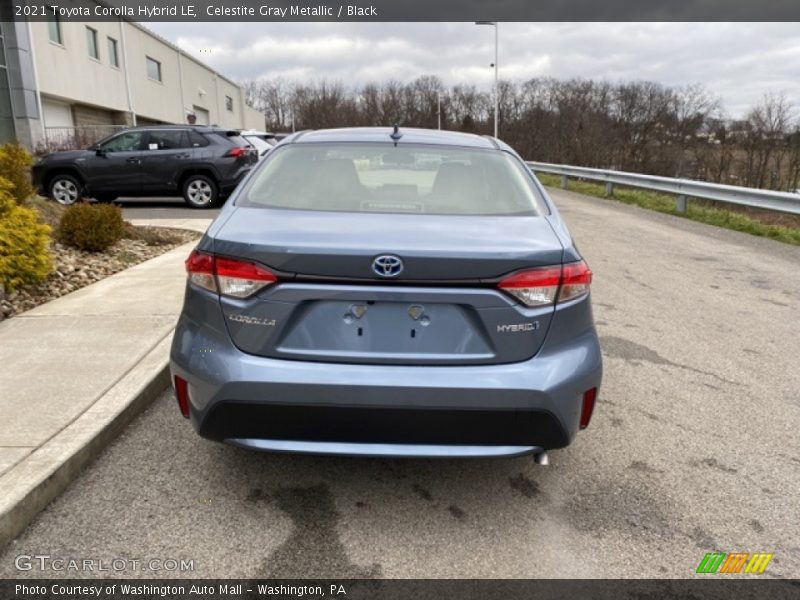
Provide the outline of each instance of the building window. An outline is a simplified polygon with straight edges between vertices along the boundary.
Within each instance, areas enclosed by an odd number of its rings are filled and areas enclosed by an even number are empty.
[[[225,96],[225,105],[227,110],[232,112],[233,110],[233,100],[230,96]]]
[[[0,66],[0,143],[12,142],[16,137],[16,133],[14,121],[14,114],[11,101],[11,92],[9,84],[8,69],[4,66]],[[5,56],[2,52],[4,45],[4,39],[2,36],[2,27],[6,24],[0,24],[0,53],[3,57],[3,65],[5,65]]]
[[[63,45],[61,28],[61,24],[57,15],[54,13],[48,15],[47,19],[48,25],[48,33],[50,41],[60,45]]]
[[[162,81],[161,64],[160,62],[148,56],[146,57],[147,67],[147,75],[149,79],[160,82]]]
[[[90,57],[99,60],[99,56],[97,40],[97,31],[87,26],[86,30],[88,53]]]
[[[107,38],[108,46],[109,64],[115,67],[119,67],[118,51],[117,40],[110,37]]]

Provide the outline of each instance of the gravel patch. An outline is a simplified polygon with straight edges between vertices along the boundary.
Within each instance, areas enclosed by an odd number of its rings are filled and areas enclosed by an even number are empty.
[[[39,305],[82,288],[123,270],[169,251],[176,247],[200,238],[200,233],[192,231],[167,228],[147,227],[129,228],[125,238],[119,241],[106,251],[96,253],[81,251],[61,244],[55,241],[51,243],[51,252],[53,259],[53,271],[45,281],[39,284],[22,287],[12,292],[4,292],[0,285],[0,321],[31,309]],[[131,237],[144,239],[126,239]]]

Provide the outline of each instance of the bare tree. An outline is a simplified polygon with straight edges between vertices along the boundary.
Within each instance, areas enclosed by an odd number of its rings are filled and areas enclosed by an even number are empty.
[[[785,143],[791,118],[792,107],[784,94],[765,94],[761,103],[752,109],[747,116],[747,136],[745,140],[745,180],[747,185],[772,189],[780,189],[782,165],[787,150]]]
[[[785,95],[768,95],[740,121],[730,119],[723,112],[719,98],[700,85],[672,88],[653,82],[639,81],[615,83],[585,79],[558,80],[551,78],[536,78],[524,82],[500,81],[498,87],[499,128],[501,136],[528,159],[700,179],[778,189],[797,189],[800,176],[800,122],[793,122],[793,107]],[[243,81],[247,103],[265,114],[267,125],[274,130],[350,126],[411,126],[436,128],[440,101],[442,127],[487,135],[493,130],[493,99],[490,93],[478,90],[474,85],[457,85],[447,88],[437,76],[422,76],[408,83],[392,80],[350,87],[341,82],[324,80],[302,83],[263,79]]]

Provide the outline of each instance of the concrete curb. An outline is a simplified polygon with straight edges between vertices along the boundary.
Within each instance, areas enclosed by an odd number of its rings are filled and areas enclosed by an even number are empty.
[[[84,467],[98,457],[129,423],[153,402],[169,383],[168,359],[172,335],[172,329],[134,366],[75,420],[0,478],[0,489],[5,490],[0,500],[0,547],[3,547],[18,536],[42,510],[76,478]]]

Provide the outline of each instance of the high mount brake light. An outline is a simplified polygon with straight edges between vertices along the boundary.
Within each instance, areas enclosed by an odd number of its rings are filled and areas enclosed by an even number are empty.
[[[584,261],[556,266],[544,267],[522,271],[511,275],[500,282],[498,287],[511,295],[528,307],[546,306],[571,300],[588,294],[593,274]]]
[[[186,268],[189,281],[205,289],[226,296],[240,298],[246,298],[267,286],[277,282],[276,275],[264,268],[251,262],[223,257],[218,257],[194,250],[186,261]]]

